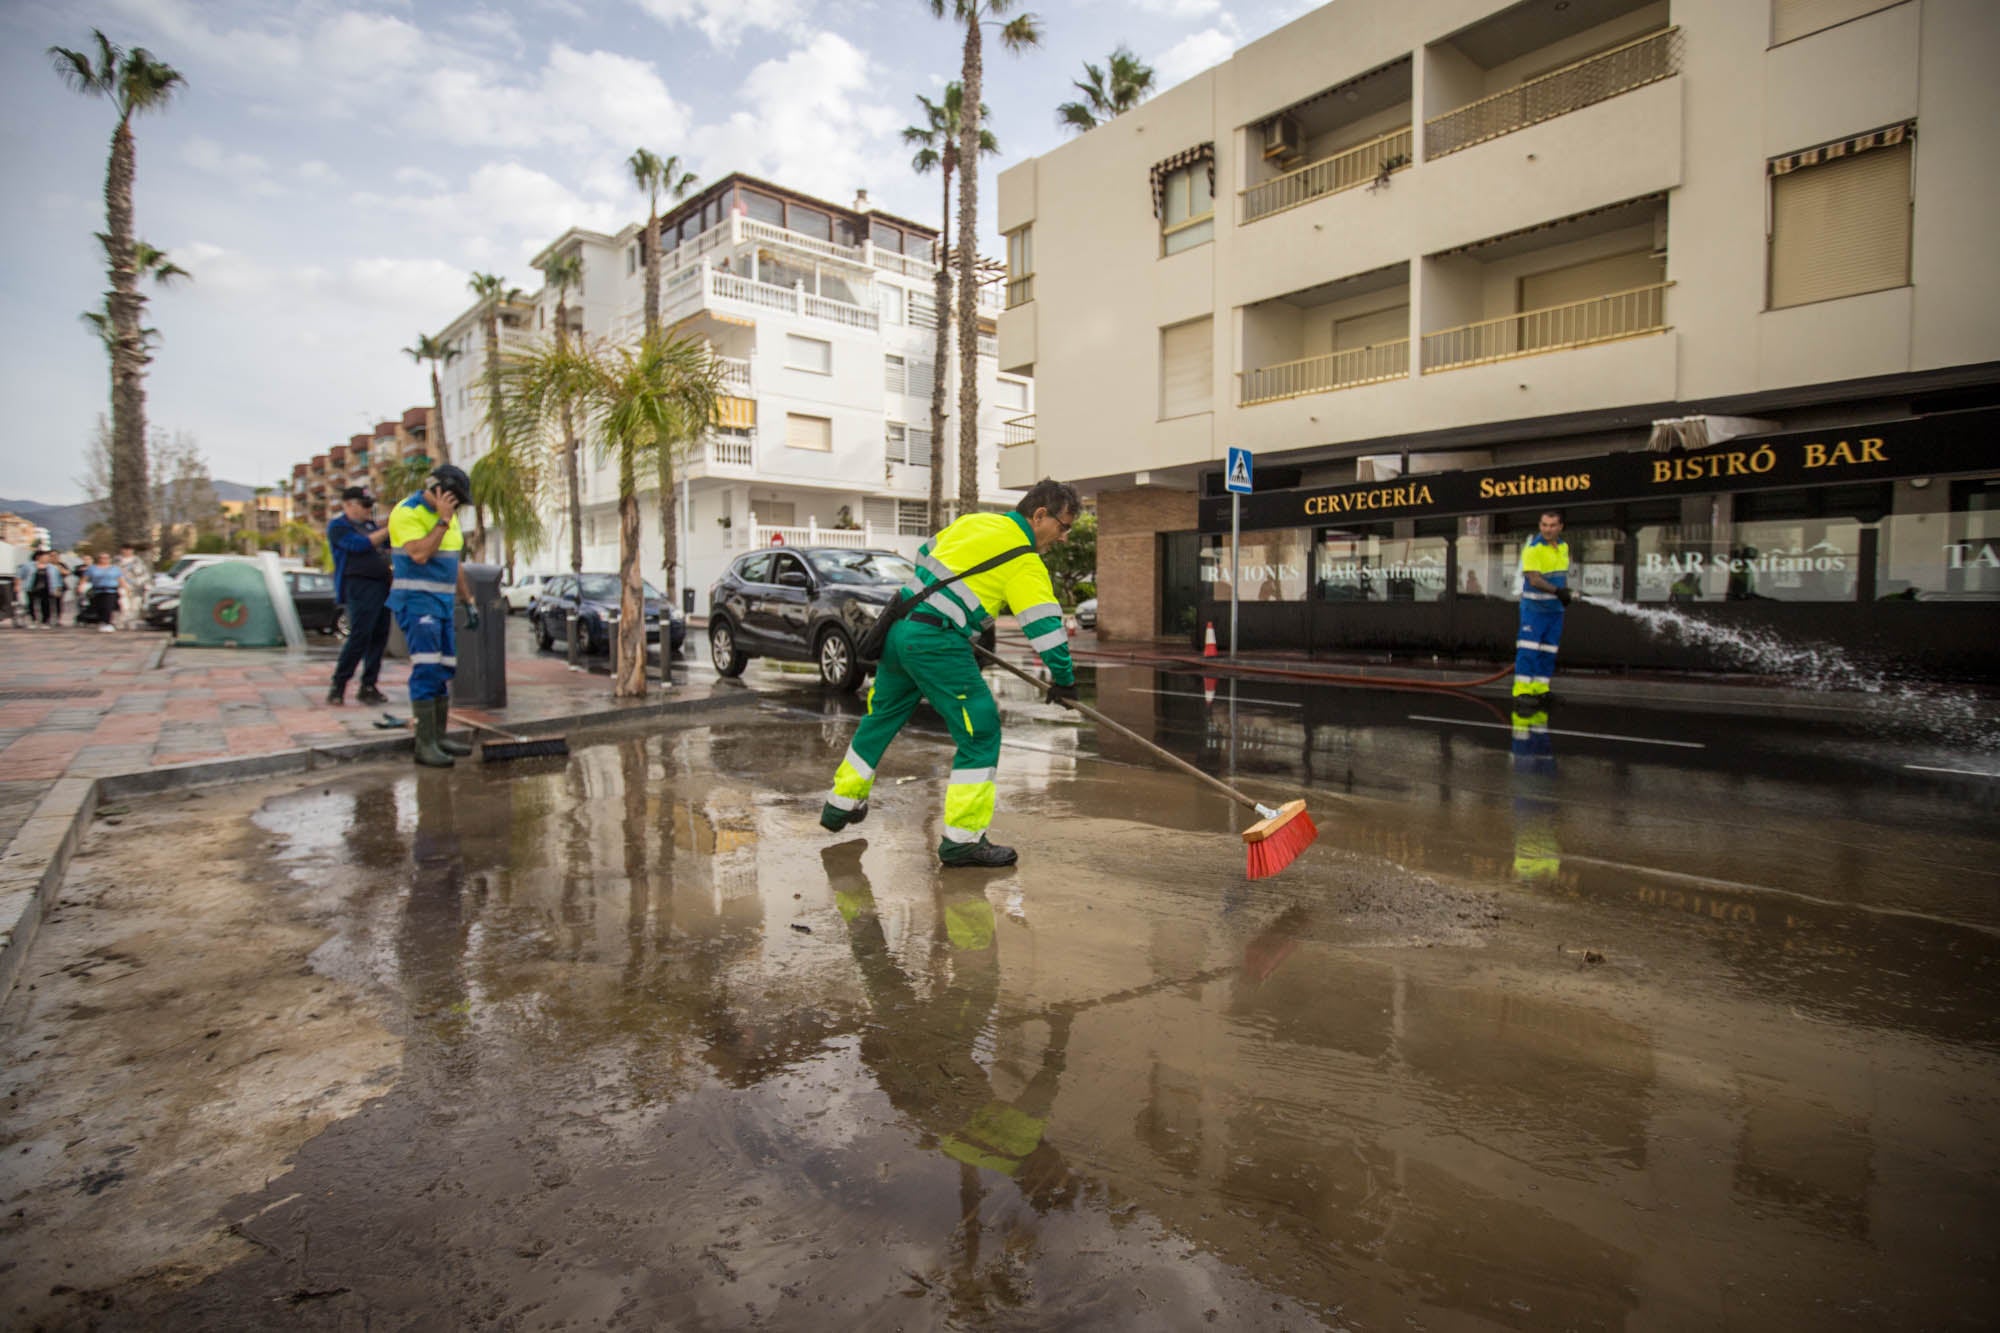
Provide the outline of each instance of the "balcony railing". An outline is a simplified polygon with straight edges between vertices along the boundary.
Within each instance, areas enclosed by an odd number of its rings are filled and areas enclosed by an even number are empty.
[[[719,299],[766,309],[799,314],[870,331],[879,329],[880,317],[877,311],[830,298],[813,295],[796,286],[789,287],[753,280],[744,276],[704,267],[697,267],[675,275],[672,282],[663,284],[661,318],[668,325]],[[621,312],[619,327],[621,334],[635,331],[643,318],[643,307],[634,305]]]
[[[1488,363],[1664,331],[1666,290],[1674,284],[1665,282],[1580,301],[1491,319],[1422,335],[1423,369],[1425,373]]]
[[[884,270],[918,278],[934,278],[936,265],[921,257],[895,253],[871,246],[870,251],[874,265]]]
[[[1034,413],[1003,421],[1002,447],[1033,443],[1036,437],[1036,419]]]
[[[1405,338],[1240,372],[1242,406],[1349,388],[1407,377],[1409,372],[1409,339]]]
[[[833,259],[863,267],[868,266],[861,248],[814,237],[779,226],[743,217],[740,221],[742,239],[784,246],[825,258]]]
[[[1367,142],[1241,191],[1243,222],[1247,223],[1316,199],[1370,183],[1390,171],[1406,168],[1412,161],[1412,127],[1405,126]]]
[[[1033,301],[1033,275],[1030,274],[1008,280],[1005,289],[1005,306],[1010,309]]]
[[[706,437],[706,459],[712,465],[749,468],[754,466],[754,439],[711,434]]]
[[[1427,158],[1436,158],[1613,97],[1678,73],[1683,44],[1681,28],[1671,27],[1499,92],[1426,122],[1425,149]]]
[[[899,541],[895,529],[886,526],[879,531],[869,522],[858,528],[820,528],[812,518],[806,525],[770,525],[756,522],[753,510],[749,534],[752,547],[770,547],[776,537],[783,545],[809,547],[837,547],[853,549],[884,549],[912,551],[918,539],[912,538]]]
[[[751,375],[751,362],[747,359],[718,356],[716,362],[720,369],[720,385],[725,388],[749,392],[752,386]]]

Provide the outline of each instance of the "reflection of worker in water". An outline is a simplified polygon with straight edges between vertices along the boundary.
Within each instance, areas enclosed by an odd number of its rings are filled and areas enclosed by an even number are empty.
[[[1516,703],[1512,717],[1512,776],[1509,787],[1512,793],[1515,849],[1514,877],[1529,882],[1552,881],[1560,871],[1560,849],[1556,826],[1558,807],[1555,797],[1556,764],[1547,713],[1531,703]]]
[[[1551,510],[1540,513],[1537,533],[1530,536],[1521,551],[1522,581],[1513,694],[1517,700],[1548,703],[1566,608],[1572,597],[1566,581],[1571,562],[1568,544],[1562,539],[1564,523],[1560,512]]]
[[[977,1171],[993,1171],[1012,1180],[1032,1204],[1042,1210],[1067,1199],[1075,1188],[1063,1157],[1043,1138],[1065,1059],[1071,1019],[1067,1013],[1050,1014],[1050,1038],[1039,1070],[1016,1098],[1001,1100],[972,1051],[992,1026],[1000,985],[994,910],[979,888],[937,886],[937,919],[931,937],[927,984],[921,986],[904,972],[886,940],[861,858],[867,842],[858,839],[823,850],[822,859],[874,1017],[862,1036],[861,1057],[891,1103],[923,1129],[925,1142],[962,1164],[975,1191]]]
[[[469,923],[462,909],[465,863],[453,785],[442,775],[420,771],[416,793],[416,826],[411,845],[412,871],[397,950],[403,984],[411,1013],[444,1048],[447,1058],[463,1052],[470,1025],[465,953]],[[373,812],[392,830],[396,824],[392,802],[385,811]],[[357,819],[363,813],[357,801]]]

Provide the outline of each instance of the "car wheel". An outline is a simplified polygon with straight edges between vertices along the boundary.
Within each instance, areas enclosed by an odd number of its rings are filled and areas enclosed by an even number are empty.
[[[537,645],[540,650],[546,652],[552,650],[554,642],[553,638],[543,621],[530,617],[534,629]]]
[[[342,605],[338,610],[332,623],[326,631],[344,639],[348,637],[351,629],[346,606]]]
[[[725,620],[718,620],[709,627],[711,658],[718,673],[725,676],[738,676],[744,671],[748,659],[737,649],[732,626]]]
[[[864,675],[859,663],[852,640],[845,630],[836,625],[823,631],[818,641],[816,655],[820,675],[824,685],[839,691],[851,691],[859,685]]]

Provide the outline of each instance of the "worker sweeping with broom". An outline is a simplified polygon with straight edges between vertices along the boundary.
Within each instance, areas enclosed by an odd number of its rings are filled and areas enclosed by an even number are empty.
[[[1001,748],[1000,714],[975,658],[972,641],[1007,607],[1049,671],[1048,701],[1075,702],[1074,671],[1061,611],[1048,570],[1039,554],[1065,539],[1082,508],[1074,487],[1043,478],[1022,497],[1013,513],[966,513],[918,549],[918,576],[881,615],[889,622],[869,696],[869,709],[837,771],[820,818],[823,827],[836,832],[865,819],[877,764],[921,699],[927,699],[949,728],[957,747],[946,791],[939,859],[947,867],[1001,867],[1016,863],[1016,852],[987,838],[996,804],[996,770]]]

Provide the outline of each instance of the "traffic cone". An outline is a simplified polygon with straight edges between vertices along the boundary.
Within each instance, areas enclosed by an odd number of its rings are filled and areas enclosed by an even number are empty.
[[[1212,705],[1214,702],[1219,681],[1212,677],[1203,677],[1202,682],[1205,704]]]
[[[1205,639],[1203,654],[1204,658],[1212,658],[1220,656],[1214,629],[1213,622],[1206,622]]]

